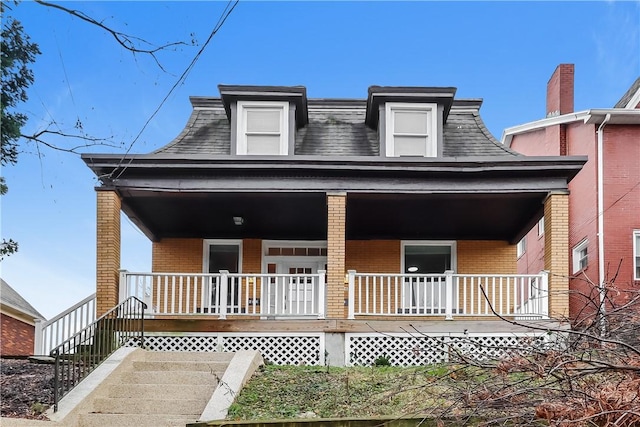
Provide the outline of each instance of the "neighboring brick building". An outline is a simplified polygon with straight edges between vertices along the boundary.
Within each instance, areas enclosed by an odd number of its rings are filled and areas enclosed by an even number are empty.
[[[97,305],[99,315],[131,295],[147,301],[153,318],[145,322],[146,342],[166,348],[205,349],[256,347],[275,360],[291,363],[364,363],[387,351],[394,363],[409,364],[442,360],[452,337],[476,337],[495,349],[499,343],[509,347],[517,334],[532,334],[532,330],[500,321],[492,309],[504,317],[539,321],[568,315],[566,264],[560,258],[547,256],[542,267],[554,274],[516,275],[515,246],[527,229],[544,215],[548,224],[546,237],[550,250],[566,252],[568,239],[568,185],[587,158],[559,156],[529,158],[504,147],[488,132],[480,117],[481,99],[455,99],[455,87],[370,87],[366,99],[307,99],[305,87],[222,86],[219,97],[191,97],[193,111],[185,128],[174,140],[152,153],[135,155],[85,154],[82,158],[99,178],[97,210]],[[120,213],[123,211],[152,242],[152,272],[120,272]],[[424,335],[419,339],[406,332],[419,326]],[[294,349],[275,354],[276,349]]]
[[[13,289],[4,280],[0,279],[1,288],[0,293],[1,344],[0,345],[0,356],[28,356],[33,354],[34,342],[35,321],[39,319],[44,321],[44,317]]]
[[[570,315],[574,321],[594,313],[602,299],[607,299],[600,284],[615,288],[607,295],[622,304],[631,294],[623,290],[640,291],[640,77],[636,80],[614,108],[589,110],[574,112],[574,65],[560,64],[547,84],[547,118],[505,129],[502,140],[506,147],[530,156],[563,156],[586,155],[588,160],[583,169],[569,184],[569,270],[571,277]],[[544,267],[544,234],[541,228],[535,226],[518,245],[518,273],[538,272]]]

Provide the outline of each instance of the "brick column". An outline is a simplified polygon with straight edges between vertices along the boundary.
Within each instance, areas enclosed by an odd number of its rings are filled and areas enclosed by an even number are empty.
[[[346,193],[327,193],[328,224],[327,235],[327,290],[326,294],[327,302],[327,318],[345,318],[345,308],[344,304],[345,292],[345,285],[344,281],[345,273],[345,242],[346,236],[345,232],[346,226]]]
[[[568,194],[551,193],[544,202],[545,244],[544,262],[545,270],[549,271],[549,313],[552,318],[566,318],[569,314],[569,198]]]
[[[119,297],[119,277],[121,244],[120,221],[121,200],[115,191],[107,190],[103,191],[97,190],[97,239],[96,304],[96,315],[100,316],[110,309],[117,305]]]

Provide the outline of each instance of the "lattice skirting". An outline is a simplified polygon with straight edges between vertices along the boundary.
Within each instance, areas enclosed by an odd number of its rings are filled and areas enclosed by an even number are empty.
[[[233,352],[240,350],[256,350],[260,352],[266,362],[281,365],[323,365],[325,361],[325,345],[324,334],[266,333],[255,334],[247,333],[200,333],[186,334],[157,333],[144,336],[144,347],[149,350],[156,351],[172,351]]]
[[[405,333],[401,334],[345,334],[345,364],[349,366],[358,365],[372,365],[379,357],[385,357],[393,366],[413,366],[461,360],[466,358],[476,360],[498,359],[514,354],[525,354],[534,350],[547,348],[553,344],[548,341],[546,336],[541,334],[486,334],[434,335],[414,334]]]
[[[478,360],[499,359],[515,354],[524,354],[537,350],[544,350],[559,344],[550,340],[550,336],[543,334],[524,333],[466,334],[417,334],[344,333],[344,344],[342,348],[326,348],[324,333],[152,333],[144,336],[144,347],[149,350],[160,351],[233,352],[240,350],[259,350],[266,362],[281,365],[324,365],[327,353],[336,352],[334,359],[343,357],[346,366],[371,366],[380,357],[385,357],[393,366],[410,366],[423,365],[468,359]]]

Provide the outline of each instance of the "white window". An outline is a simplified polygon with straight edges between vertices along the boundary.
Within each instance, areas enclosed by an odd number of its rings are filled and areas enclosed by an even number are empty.
[[[237,154],[250,155],[286,155],[288,150],[288,102],[255,102],[237,101]]]
[[[539,220],[538,225],[538,235],[539,237],[543,235],[544,235],[544,228],[545,226],[544,217],[543,217]]]
[[[526,236],[525,236],[518,242],[517,247],[517,257],[520,258],[526,251]]]
[[[635,230],[633,233],[633,242],[634,264],[634,280],[640,280],[640,230]]]
[[[572,257],[573,273],[575,273],[586,268],[588,264],[588,240],[585,239],[580,243],[573,248],[572,253]]]
[[[437,104],[391,103],[386,103],[385,107],[386,121],[386,157],[416,156],[423,157],[437,157]]]

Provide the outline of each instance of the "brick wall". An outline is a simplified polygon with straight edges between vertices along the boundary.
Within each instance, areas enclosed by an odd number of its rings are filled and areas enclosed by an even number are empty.
[[[556,318],[563,318],[569,316],[569,249],[568,244],[569,238],[569,194],[552,194],[547,197],[544,205],[545,227],[544,237],[545,241],[545,270],[549,270],[549,306],[550,316]]]
[[[516,274],[516,247],[504,241],[457,241],[457,272],[461,274],[480,274],[484,273],[507,274]]]
[[[97,191],[97,237],[96,306],[96,315],[100,316],[110,309],[117,305],[119,297],[119,277],[121,244],[120,229],[120,218],[121,200],[115,191]]]
[[[0,313],[1,335],[0,355],[5,356],[28,356],[33,354],[34,346],[34,326],[28,324],[3,313]]]
[[[344,276],[346,272],[345,265],[345,257],[346,245],[345,241],[346,213],[346,193],[327,194],[328,223],[327,242],[327,318],[345,318],[345,308],[344,304],[345,292]]]
[[[574,64],[559,64],[547,84],[547,107],[546,114],[554,113],[565,114],[573,112],[574,108]]]
[[[633,272],[633,247],[632,234],[634,230],[640,230],[640,171],[639,163],[640,155],[640,126],[629,126],[607,125],[604,132],[604,208],[605,280],[610,281],[619,269],[614,285],[621,289],[634,289],[637,293],[640,289],[640,281],[634,281]],[[630,293],[611,294],[618,304],[622,304],[628,300]]]
[[[382,273],[399,273],[401,270],[401,242],[398,240],[360,240],[358,241],[350,240],[346,242],[346,270],[355,270],[359,272]]]
[[[203,273],[203,256],[204,246],[203,239],[195,238],[171,238],[152,243],[152,272],[162,272]]]

